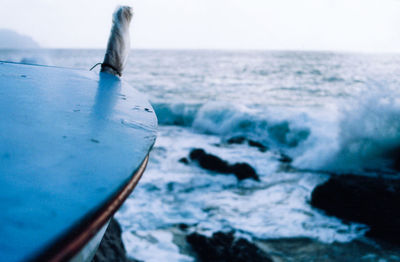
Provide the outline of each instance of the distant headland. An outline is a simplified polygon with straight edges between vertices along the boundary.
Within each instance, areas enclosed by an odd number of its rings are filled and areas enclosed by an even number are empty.
[[[0,29],[0,49],[31,49],[40,48],[39,44],[35,41],[29,36],[23,35],[11,30],[7,29]]]

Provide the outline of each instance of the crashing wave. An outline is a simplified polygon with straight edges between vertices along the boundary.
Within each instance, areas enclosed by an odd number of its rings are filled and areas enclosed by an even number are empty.
[[[193,128],[197,132],[218,135],[227,138],[240,135],[250,139],[258,141],[273,147],[284,148],[292,148],[296,147],[308,138],[310,131],[305,122],[307,122],[307,115],[302,113],[295,115],[285,117],[281,112],[275,112],[271,109],[268,110],[264,109],[251,108],[241,105],[236,105],[225,103],[210,102],[205,104],[189,104],[179,103],[175,104],[159,103],[152,103],[159,119],[159,124],[164,125],[175,125],[189,127]]]
[[[191,128],[196,132],[221,136],[222,139],[228,139],[235,136],[240,136],[260,142],[268,147],[290,155],[295,160],[293,164],[296,168],[339,173],[393,172],[400,169],[400,102],[394,98],[383,96],[372,95],[356,103],[347,103],[347,106],[341,106],[340,110],[333,108],[317,114],[305,111],[300,112],[293,109],[281,108],[250,107],[242,105],[217,102],[211,102],[204,104],[189,104],[181,103],[172,104],[164,103],[153,103],[161,125],[177,125]]]
[[[380,94],[375,94],[367,97],[363,100],[358,101],[354,104],[343,109],[341,116],[338,122],[339,129],[337,145],[338,151],[325,163],[326,169],[336,170],[344,172],[348,171],[359,172],[392,171],[400,169],[400,104],[399,100],[393,97]]]

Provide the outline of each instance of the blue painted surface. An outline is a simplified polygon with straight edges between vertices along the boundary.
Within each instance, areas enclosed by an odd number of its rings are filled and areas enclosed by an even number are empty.
[[[98,75],[92,72],[61,68],[15,64],[0,62],[0,261],[19,261],[31,258],[61,235],[65,233],[84,216],[98,208],[124,184],[139,166],[152,146],[156,138],[157,120],[152,107],[144,96],[118,78],[104,73]]]

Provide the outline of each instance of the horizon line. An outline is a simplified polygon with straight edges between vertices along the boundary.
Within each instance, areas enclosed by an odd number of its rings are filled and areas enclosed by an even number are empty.
[[[259,48],[187,48],[179,47],[181,48],[173,47],[175,48],[165,47],[131,47],[131,50],[148,51],[201,51],[234,52],[308,52],[331,53],[342,53],[365,54],[400,54],[400,49],[398,50],[379,51],[375,50],[361,50],[331,49],[287,49],[267,48],[263,49]],[[106,50],[106,48],[92,47],[40,47],[38,48],[0,48],[0,50],[12,50],[16,51],[21,50],[27,50],[31,51],[36,50]]]

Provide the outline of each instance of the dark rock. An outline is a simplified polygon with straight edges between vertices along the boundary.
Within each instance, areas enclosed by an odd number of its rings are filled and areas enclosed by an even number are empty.
[[[254,242],[260,248],[267,251],[274,261],[314,262],[352,262],[361,261],[365,262],[394,261],[400,261],[400,249],[385,243],[376,244],[371,241],[366,241],[362,239],[349,242],[343,242],[324,243],[317,240],[303,237],[296,237],[292,238],[281,238],[258,240]]]
[[[227,233],[217,232],[213,234],[211,238],[201,235],[197,233],[193,233],[187,236],[187,240],[197,255],[200,261],[215,262],[222,262],[226,261],[233,262],[272,262],[271,258],[255,245],[243,238],[235,239],[233,232]]]
[[[229,167],[231,173],[235,174],[238,179],[241,180],[248,178],[251,178],[257,181],[259,181],[259,178],[255,171],[249,164],[245,163],[237,163],[235,164],[234,164]]]
[[[262,152],[266,152],[268,149],[268,147],[259,142],[252,140],[244,138],[246,137],[241,136],[237,136],[231,138],[226,141],[227,144],[242,144],[247,141],[249,146],[258,148],[258,150]]]
[[[352,175],[342,175],[333,177],[323,184],[315,188],[312,193],[311,205],[324,210],[328,214],[336,216],[343,219],[367,224],[371,229],[367,232],[367,236],[384,240],[400,245],[400,211],[399,207],[400,199],[400,180],[390,180],[379,178],[364,177]]]
[[[214,155],[206,153],[203,149],[193,149],[189,156],[191,160],[197,161],[200,166],[205,169],[216,172],[224,174],[234,174],[240,181],[247,178],[251,178],[259,181],[259,178],[255,171],[249,164],[245,163],[238,163],[231,165],[226,161],[221,159]]]
[[[282,153],[281,154],[279,160],[280,162],[285,163],[290,163],[292,162],[292,158],[291,158],[288,156]]]
[[[180,163],[186,164],[189,164],[189,160],[185,157],[181,158],[178,160]]]
[[[227,140],[226,142],[229,144],[243,144],[246,140],[246,138],[242,136],[235,136],[237,137],[233,137]]]
[[[189,156],[191,160],[196,160],[202,168],[213,171],[221,173],[230,173],[230,168],[228,162],[225,161],[216,156],[211,154],[207,154],[203,149],[196,149],[192,150]]]
[[[131,259],[127,257],[125,248],[121,238],[122,231],[120,226],[116,220],[112,218],[103,238],[97,251],[92,261],[93,262],[106,262],[110,261],[121,262],[138,262],[137,260]]]
[[[383,157],[386,159],[390,159],[392,163],[391,164],[391,168],[395,170],[396,171],[400,171],[400,147],[395,147],[395,148],[384,153]]]
[[[268,149],[268,147],[267,147],[261,143],[253,140],[248,140],[249,147],[250,146],[258,148],[259,151],[262,152],[266,152]]]
[[[189,228],[189,225],[183,223],[179,223],[181,224],[178,224],[178,228],[181,230],[185,231],[186,230]]]

